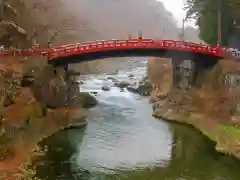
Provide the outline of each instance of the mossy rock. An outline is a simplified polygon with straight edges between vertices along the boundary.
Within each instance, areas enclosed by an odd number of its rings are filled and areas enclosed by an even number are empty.
[[[79,92],[77,95],[76,100],[78,101],[76,102],[81,104],[83,108],[89,108],[94,106],[98,103],[95,97],[90,94],[87,92]]]
[[[138,89],[141,91],[146,91],[151,92],[152,88],[152,85],[149,83],[151,82],[145,81],[143,82],[141,82],[143,83],[139,85]]]

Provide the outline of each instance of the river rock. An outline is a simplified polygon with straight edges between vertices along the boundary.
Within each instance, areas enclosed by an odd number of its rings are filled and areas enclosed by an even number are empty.
[[[96,96],[99,95],[98,92],[89,92],[92,94]]]
[[[130,85],[130,83],[126,81],[122,81],[114,83],[115,86],[120,88],[124,88]]]
[[[105,79],[110,80],[112,80],[114,82],[118,81],[113,77],[108,77]]]
[[[138,88],[138,92],[139,90],[140,95],[149,96],[151,92],[151,86],[150,86],[146,84],[144,85],[140,85]]]
[[[103,85],[102,90],[107,91],[111,90],[110,89],[110,87],[108,86],[104,86]]]
[[[141,87],[137,87],[137,88],[130,86],[129,87],[128,85],[127,90],[134,93],[137,93],[142,96],[149,96],[150,94],[150,92],[148,91],[143,90],[145,89],[141,89]]]

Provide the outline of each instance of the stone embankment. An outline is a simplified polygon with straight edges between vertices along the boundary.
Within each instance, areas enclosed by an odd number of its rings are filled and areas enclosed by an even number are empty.
[[[44,138],[49,136],[60,129],[66,128],[72,126],[81,126],[85,124],[86,108],[94,106],[97,102],[91,95],[79,92],[79,86],[72,78],[66,79],[66,76],[62,70],[57,71],[57,75],[54,74],[54,69],[45,63],[33,64],[27,60],[22,61],[18,59],[10,59],[7,61],[1,61],[1,77],[0,82],[1,90],[0,97],[1,101],[0,104],[0,148],[0,178],[9,179],[18,179],[14,175],[15,173],[19,175],[19,169],[26,160],[30,157],[32,150],[36,148],[39,141]]]
[[[203,74],[202,78],[197,80],[200,85],[199,87],[192,87],[187,90],[181,89],[175,89],[171,88],[172,79],[171,64],[170,60],[162,59],[152,59],[149,60],[149,78],[154,88],[151,94],[151,101],[153,104],[153,116],[165,120],[187,124],[193,126],[216,143],[216,150],[222,153],[232,155],[240,159],[240,103],[239,105],[240,95],[239,78],[238,74],[240,69],[240,65],[236,63],[228,61],[219,62],[213,70]]]

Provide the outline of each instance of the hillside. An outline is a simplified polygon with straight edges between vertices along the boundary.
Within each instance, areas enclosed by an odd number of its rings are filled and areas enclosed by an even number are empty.
[[[39,44],[47,45],[47,41],[53,37],[53,44],[62,44],[101,39],[122,38],[126,38],[130,33],[136,35],[141,30],[146,37],[170,39],[178,39],[181,30],[177,28],[171,14],[165,10],[162,4],[154,0],[130,0],[126,1],[118,0],[73,0],[69,1],[57,0],[53,0],[49,1],[45,0],[7,0],[17,9],[18,15],[16,21],[21,27],[27,31],[29,37],[36,39]],[[197,33],[195,29],[191,28],[186,28],[186,39],[189,40],[198,41]]]
[[[43,43],[44,41],[41,37],[50,37],[55,31],[59,31],[60,35],[56,39],[55,43],[67,43],[86,40],[117,38],[124,38],[128,33],[137,34],[140,29],[145,36],[156,38],[164,37],[166,39],[178,39],[178,35],[180,31],[176,26],[171,14],[165,10],[162,4],[153,0],[130,0],[126,2],[117,0],[114,1],[110,0],[101,0],[100,4],[98,0],[80,0],[64,1],[54,0],[50,1],[44,0],[8,0],[18,12],[18,16],[16,20],[20,26],[24,28],[31,35],[35,34],[38,40]],[[196,41],[197,31],[193,36]],[[194,34],[194,30],[190,28],[191,34]],[[164,36],[163,34],[163,28],[164,30]]]

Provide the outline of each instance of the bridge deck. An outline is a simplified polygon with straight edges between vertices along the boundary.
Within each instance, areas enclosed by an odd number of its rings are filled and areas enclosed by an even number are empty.
[[[137,37],[139,38],[134,38],[126,40],[115,40],[97,41],[84,43],[80,43],[64,45],[57,47],[42,48],[36,45],[29,49],[22,50],[18,50],[4,51],[0,52],[0,57],[13,56],[47,56],[50,61],[65,57],[72,56],[87,54],[94,54],[97,52],[117,51],[119,52],[130,51],[135,50],[139,52],[139,50],[145,51],[145,53],[147,49],[149,52],[154,50],[172,52],[177,52],[192,53],[201,54],[209,56],[222,58],[226,52],[225,49],[218,46],[212,46],[200,44],[189,42],[169,40],[163,40],[145,39],[141,37]]]

